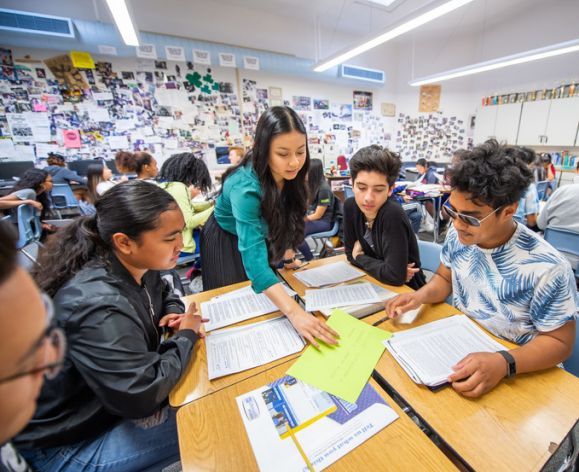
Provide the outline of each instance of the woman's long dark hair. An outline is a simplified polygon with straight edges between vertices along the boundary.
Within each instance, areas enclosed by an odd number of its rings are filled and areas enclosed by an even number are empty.
[[[165,182],[180,182],[188,186],[193,185],[198,188],[203,192],[210,190],[212,185],[210,173],[204,161],[196,156],[192,153],[182,153],[173,155],[163,163],[159,173],[159,180]]]
[[[310,166],[307,179],[309,195],[308,196],[310,205],[314,201],[321,185],[325,180],[323,162],[319,159],[315,158],[310,160]]]
[[[49,176],[48,172],[42,169],[35,169],[28,169],[20,178],[20,179],[11,190],[12,192],[23,189],[31,189],[35,191],[36,195],[36,200],[41,203],[43,207],[41,215],[41,219],[45,219],[51,214],[51,199],[48,193],[43,190],[43,185],[48,177]]]
[[[96,202],[96,215],[77,218],[73,223],[60,230],[57,237],[51,238],[46,246],[40,252],[39,265],[33,270],[32,274],[40,288],[52,297],[70,279],[89,262],[96,261],[107,264],[108,256],[113,252],[112,237],[115,233],[122,233],[134,240],[138,240],[143,233],[155,229],[159,223],[159,217],[164,212],[178,206],[170,194],[157,186],[146,182],[137,180],[116,185],[100,197]]]
[[[295,111],[288,107],[277,106],[269,109],[262,114],[257,124],[253,147],[236,166],[230,168],[222,175],[222,182],[240,167],[250,162],[259,179],[262,190],[261,212],[269,228],[269,239],[272,262],[281,260],[286,249],[294,249],[303,242],[305,224],[304,219],[307,209],[307,188],[305,180],[309,169],[310,155],[307,145],[307,134],[305,126]],[[271,141],[275,136],[296,131],[306,136],[306,159],[304,165],[294,180],[286,180],[280,193],[269,167],[269,160]]]
[[[98,197],[98,194],[96,188],[100,182],[104,180],[103,178],[104,164],[97,163],[95,164],[90,164],[87,168],[86,175],[87,173],[87,187],[88,191],[87,193],[88,201],[94,205]]]

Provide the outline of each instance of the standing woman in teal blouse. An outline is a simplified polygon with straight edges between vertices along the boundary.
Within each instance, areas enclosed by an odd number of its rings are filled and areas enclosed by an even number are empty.
[[[304,218],[307,208],[307,186],[305,180],[308,171],[310,159],[305,126],[292,108],[278,106],[270,109],[261,116],[257,125],[253,147],[236,166],[229,168],[222,176],[222,190],[216,202],[214,213],[204,226],[201,239],[202,272],[204,289],[208,290],[250,279],[255,293],[265,293],[280,310],[286,315],[298,332],[312,344],[318,346],[317,339],[329,344],[336,344],[337,333],[320,320],[304,311],[302,307],[285,292],[273,269],[282,259],[286,268],[296,267],[295,248],[304,240]]]

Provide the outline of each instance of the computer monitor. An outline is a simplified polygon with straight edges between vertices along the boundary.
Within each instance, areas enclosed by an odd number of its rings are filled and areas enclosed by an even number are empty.
[[[114,160],[88,159],[84,160],[79,160],[73,161],[68,164],[69,169],[75,171],[82,176],[86,176],[88,167],[93,164],[105,164],[114,173],[112,174],[118,175],[119,173],[116,167]]]
[[[0,180],[12,180],[15,178],[20,178],[26,171],[35,167],[33,161],[2,161],[0,164]]]
[[[215,149],[216,159],[217,165],[231,165],[231,162],[229,158],[229,147],[227,146],[216,146]]]

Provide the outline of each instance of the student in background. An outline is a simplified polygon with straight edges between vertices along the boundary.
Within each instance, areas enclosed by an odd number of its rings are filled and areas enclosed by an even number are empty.
[[[77,173],[67,168],[64,156],[54,153],[49,153],[47,160],[48,165],[44,168],[52,177],[53,184],[67,184],[76,183],[86,185],[87,181],[86,177],[82,177]]]
[[[159,186],[171,194],[181,209],[185,220],[185,226],[182,233],[183,241],[183,247],[182,252],[186,254],[192,254],[196,252],[196,247],[193,235],[194,230],[203,226],[213,212],[212,202],[193,203],[192,199],[211,189],[211,179],[209,171],[204,161],[198,158],[192,153],[182,153],[171,156],[162,166],[159,176],[160,180]]]
[[[118,183],[111,180],[112,176],[112,172],[109,167],[101,163],[96,164],[90,164],[87,168],[87,183],[89,199],[93,205],[97,197],[104,194],[107,191],[114,187]]]
[[[427,160],[423,158],[417,160],[416,164],[416,168],[419,174],[419,178],[416,180],[415,184],[438,184],[439,182],[436,172],[433,168],[431,168]]]
[[[544,153],[541,155],[541,159],[544,171],[544,180],[547,180],[549,183],[547,189],[547,195],[550,195],[556,188],[556,170],[554,165],[552,162],[552,156],[548,153]]]
[[[229,148],[229,160],[231,164],[231,165],[236,166],[242,159],[244,155],[244,150],[242,147],[238,146],[233,146]]]
[[[40,288],[54,298],[56,322],[66,333],[69,346],[62,371],[56,378],[46,381],[40,395],[35,416],[27,427],[15,440],[15,445],[34,470],[51,471],[101,470],[140,471],[161,463],[178,460],[179,454],[174,410],[166,406],[169,392],[179,380],[190,360],[194,345],[200,335],[202,319],[190,310],[184,315],[184,305],[161,278],[159,271],[174,268],[182,245],[181,231],[185,221],[173,197],[155,185],[139,181],[117,185],[97,200],[95,216],[78,218],[47,245],[40,255],[40,267],[34,274]],[[162,340],[166,328],[178,330],[170,339]]]
[[[0,435],[0,470],[13,471],[27,471],[26,465],[22,463],[22,459],[8,441],[23,429],[32,417],[36,408],[36,400],[41,388],[44,376],[54,377],[60,369],[65,349],[64,338],[61,331],[50,322],[53,314],[51,301],[40,293],[36,285],[26,271],[18,267],[16,262],[16,239],[12,227],[6,223],[0,222],[0,328],[5,335],[0,345]]]
[[[334,196],[329,185],[324,176],[324,169],[323,162],[319,159],[311,159],[307,178],[309,202],[309,207],[308,214],[305,218],[305,237],[316,233],[328,231],[332,228],[333,224],[332,218],[333,214]],[[299,250],[303,255],[306,261],[313,260],[313,255],[305,239],[298,247]]]
[[[579,183],[572,184],[563,186],[558,188],[547,201],[538,218],[537,224],[540,229],[544,230],[548,227],[560,228],[575,232],[579,234]],[[564,254],[571,263],[573,267],[579,267],[579,258],[571,254]]]
[[[147,152],[139,151],[132,154],[132,159],[134,170],[137,175],[136,180],[142,180],[147,181],[152,183],[156,183],[155,180],[159,172],[156,159],[152,155]]]
[[[377,145],[371,145],[358,150],[350,160],[349,165],[353,186],[354,196],[344,202],[344,231],[346,256],[350,262],[384,283],[399,286],[407,282],[410,287],[417,289],[425,284],[425,277],[420,268],[420,260],[417,240],[406,214],[398,202],[391,197],[401,166],[400,156]]]
[[[115,155],[115,167],[119,173],[123,174],[124,180],[128,180],[127,174],[134,174],[136,171],[136,165],[133,153],[126,151],[118,151]]]
[[[515,220],[526,225],[534,231],[538,231],[537,222],[537,218],[539,211],[539,199],[537,189],[535,184],[532,179],[525,193],[519,201],[519,204],[514,216]],[[520,147],[518,148],[512,147],[511,150],[514,155],[526,163],[532,173],[533,171],[534,163],[536,159],[536,154],[532,149],[525,147]]]
[[[223,175],[222,191],[216,202],[214,215],[210,217],[202,232],[201,247],[203,285],[206,290],[250,279],[255,293],[265,293],[288,318],[299,333],[315,346],[319,346],[316,339],[335,345],[336,333],[319,319],[305,312],[301,306],[285,292],[272,267],[283,261],[286,268],[298,267],[294,250],[303,241],[307,200],[306,177],[310,161],[305,127],[296,112],[288,107],[275,106],[263,113],[257,124],[253,148],[236,167],[229,168]]]
[[[449,380],[456,391],[467,397],[478,397],[489,391],[508,375],[537,371],[556,366],[569,357],[573,349],[577,311],[575,299],[575,282],[569,263],[552,247],[528,228],[513,221],[517,205],[532,179],[532,173],[526,163],[522,162],[510,148],[491,140],[467,152],[453,171],[451,179],[452,192],[445,208],[453,220],[453,227],[449,231],[441,254],[441,264],[431,281],[415,293],[398,296],[386,302],[386,311],[391,318],[425,303],[441,303],[453,291],[455,306],[495,335],[519,345],[508,352],[470,354],[455,365]]]

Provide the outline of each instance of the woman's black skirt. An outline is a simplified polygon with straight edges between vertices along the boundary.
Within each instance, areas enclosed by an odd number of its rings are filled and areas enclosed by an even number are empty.
[[[226,231],[221,228],[212,214],[203,227],[201,235],[200,249],[202,264],[202,272],[203,290],[209,290],[248,280],[238,247],[238,240],[237,236]]]

